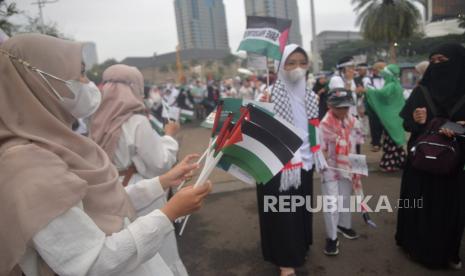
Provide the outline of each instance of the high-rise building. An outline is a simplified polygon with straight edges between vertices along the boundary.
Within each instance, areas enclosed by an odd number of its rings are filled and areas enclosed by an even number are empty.
[[[300,30],[299,13],[297,2],[297,0],[244,0],[246,12],[246,15],[265,16],[281,18],[291,19],[292,23],[289,36],[289,43],[294,43],[302,46],[302,38]]]
[[[96,45],[94,42],[84,42],[83,47],[83,60],[85,63],[86,70],[90,70],[94,65],[98,64],[97,46]]]
[[[363,39],[361,34],[360,32],[348,31],[334,31],[326,30],[328,31],[323,31],[318,34],[316,38],[317,44],[318,42],[317,48],[320,52],[328,48],[332,45],[345,41],[352,41],[359,40]],[[313,49],[313,45],[314,41],[312,41],[312,47]]]
[[[426,19],[426,24],[424,28],[424,31],[427,37],[435,37],[442,36],[450,34],[463,34],[464,30],[459,27],[458,16],[465,14],[465,0],[426,0],[426,11],[425,15]]]
[[[456,19],[459,14],[465,14],[465,0],[426,0],[426,18],[428,22],[443,20],[452,19]]]
[[[179,45],[181,50],[190,49],[218,49],[229,50],[228,36],[226,23],[225,8],[222,0],[174,0],[176,19]]]

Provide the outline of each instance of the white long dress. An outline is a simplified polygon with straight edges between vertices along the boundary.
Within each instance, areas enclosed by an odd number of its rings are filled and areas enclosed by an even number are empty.
[[[132,224],[126,217],[124,229],[107,237],[83,210],[82,202],[53,220],[33,237],[32,244],[20,262],[21,270],[28,276],[39,276],[38,255],[60,276],[106,275],[127,276],[169,276],[174,275],[158,253],[173,230],[172,222],[159,210],[154,210],[147,215],[137,218]],[[141,210],[164,196],[164,192],[157,178],[143,180],[125,189],[137,210]]]
[[[161,175],[169,170],[176,163],[176,156],[179,148],[176,140],[169,136],[161,136],[154,130],[145,116],[137,114],[131,117],[127,122],[122,125],[122,134],[118,144],[113,162],[119,170],[123,170],[127,168],[133,163],[137,171],[131,178],[128,184],[128,188],[142,179],[152,178]],[[184,276],[188,275],[185,267],[178,253],[176,238],[173,231],[167,238],[159,252],[164,261],[167,263],[175,276]],[[162,196],[159,200],[155,201],[136,212],[138,216],[142,216],[162,207],[166,204],[166,196]]]

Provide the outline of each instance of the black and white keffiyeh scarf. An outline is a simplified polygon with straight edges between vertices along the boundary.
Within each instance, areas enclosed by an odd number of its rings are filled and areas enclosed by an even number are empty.
[[[318,135],[317,130],[319,123],[318,117],[319,113],[318,96],[312,91],[307,88],[305,92],[305,108],[308,121],[309,129],[310,150],[314,153],[320,151],[318,140]],[[272,91],[271,97],[271,101],[274,105],[274,112],[290,124],[295,125],[294,116],[288,91],[284,82],[277,80]],[[303,164],[299,149],[292,160],[282,169],[280,191],[288,191],[291,187],[298,188],[301,184],[301,171]]]

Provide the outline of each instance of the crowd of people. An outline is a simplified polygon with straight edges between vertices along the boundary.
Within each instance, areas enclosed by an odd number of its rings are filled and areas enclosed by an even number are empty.
[[[304,51],[296,45],[289,45],[285,48],[280,71],[270,97],[262,97],[261,100],[275,102],[275,112],[303,131],[307,131],[306,121],[310,118],[320,118],[320,143],[329,167],[320,171],[322,195],[338,198],[337,203],[345,208],[349,208],[349,198],[361,184],[360,176],[351,172],[349,154],[360,153],[366,133],[363,123],[367,114],[370,126],[372,151],[384,150],[379,165],[381,171],[390,172],[403,170],[400,199],[413,201],[424,200],[421,208],[399,209],[395,240],[411,259],[431,268],[446,268],[460,269],[462,265],[459,253],[465,223],[465,190],[463,186],[465,173],[465,128],[465,79],[465,48],[458,44],[446,44],[433,51],[429,61],[416,65],[419,76],[418,86],[410,93],[406,93],[400,84],[400,66],[379,61],[373,65],[369,75],[367,64],[355,64],[353,57],[344,57],[338,63],[336,72],[332,77],[320,76],[313,87],[313,92],[306,87],[304,70],[308,69],[309,60]],[[300,170],[300,177],[294,178],[291,185],[286,185],[286,169],[266,185],[257,189],[259,207],[263,257],[281,269],[281,276],[295,275],[295,268],[303,264],[312,241],[312,216],[298,211],[291,213],[266,213],[260,208],[263,203],[263,195],[295,195],[306,196],[314,194],[312,177],[315,165],[314,153],[308,150],[308,143],[304,142],[299,152],[301,157],[288,168]],[[339,254],[339,234],[348,239],[357,239],[360,235],[352,228],[350,212],[340,212],[338,207],[324,213],[326,237],[325,255],[332,256]],[[407,131],[411,135],[406,146]]]
[[[412,259],[430,268],[461,267],[459,251],[465,223],[465,142],[460,127],[465,125],[465,48],[458,44],[446,44],[433,51],[428,61],[417,65],[420,82],[411,93],[405,93],[400,83],[400,67],[377,60],[371,67],[365,63],[356,64],[353,57],[344,57],[338,62],[335,74],[318,76],[313,84],[309,85],[308,74],[310,59],[301,46],[289,43],[285,48],[276,75],[269,78],[238,78],[203,82],[199,80],[177,87],[171,83],[146,89],[142,73],[136,68],[121,64],[113,65],[104,71],[102,84],[94,85],[86,76],[82,44],[37,34],[24,34],[13,37],[0,44],[0,219],[9,223],[0,229],[0,275],[189,275],[179,255],[173,225],[174,221],[199,209],[212,188],[209,180],[198,188],[184,187],[168,199],[166,191],[193,177],[198,166],[196,153],[177,161],[179,145],[175,138],[180,128],[178,121],[166,120],[162,133],[155,131],[151,119],[167,105],[195,111],[197,119],[204,119],[223,97],[272,102],[274,113],[302,132],[303,143],[291,161],[265,185],[256,185],[262,254],[265,260],[279,267],[281,276],[296,275],[295,269],[305,263],[313,238],[313,214],[302,208],[292,212],[265,212],[264,201],[265,196],[314,196],[313,182],[319,150],[329,166],[320,169],[322,196],[343,198],[336,203],[346,208],[355,189],[362,186],[360,175],[350,173],[350,154],[361,154],[366,138],[371,137],[371,151],[383,151],[379,166],[383,172],[402,171],[400,199],[423,200],[423,208],[399,209],[395,241]],[[352,226],[351,213],[336,208],[323,214],[326,232],[324,254],[330,256],[339,255],[339,234],[348,239],[356,239],[360,236]],[[319,145],[315,148],[310,139],[313,119],[319,119]],[[423,154],[428,159],[449,160],[447,168],[430,169],[430,161],[421,160]],[[440,150],[429,148],[439,144]]]

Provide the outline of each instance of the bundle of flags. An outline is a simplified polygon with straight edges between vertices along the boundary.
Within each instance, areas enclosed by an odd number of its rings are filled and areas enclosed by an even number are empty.
[[[226,118],[229,113],[232,113],[233,117],[233,123],[239,119],[240,115],[241,108],[250,104],[257,106],[262,109],[270,111],[270,115],[274,107],[272,103],[262,102],[245,99],[231,98],[223,98],[219,103],[217,107],[219,107],[221,112],[218,123],[222,125]],[[216,117],[217,111],[218,109],[213,110],[201,124],[202,127],[210,129],[214,128],[214,124]],[[215,136],[219,131],[220,129],[216,127],[216,131]]]
[[[212,130],[210,146],[209,146],[204,167],[197,181],[196,185],[204,183],[213,169],[217,165],[240,179],[245,178],[259,184],[264,184],[281,171],[285,166],[293,157],[303,143],[299,133],[295,128],[269,111],[252,104],[241,107],[239,112],[234,113],[229,111],[223,112],[224,102],[221,102],[217,107],[216,114]],[[221,116],[226,112],[227,116]]]

